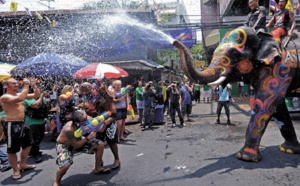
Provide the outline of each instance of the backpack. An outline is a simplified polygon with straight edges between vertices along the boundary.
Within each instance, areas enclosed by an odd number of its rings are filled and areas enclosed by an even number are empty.
[[[162,93],[162,89],[157,89],[156,92],[157,92],[156,97],[157,104],[161,104],[160,105],[164,103],[163,94]]]
[[[30,117],[30,118],[39,119],[44,119],[48,117],[48,109],[46,105],[45,104],[41,104],[38,108],[34,108],[30,107],[27,108],[26,115]]]

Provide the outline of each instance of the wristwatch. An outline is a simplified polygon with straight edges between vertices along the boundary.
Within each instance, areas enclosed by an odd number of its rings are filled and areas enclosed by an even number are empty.
[[[83,139],[84,139],[88,142],[92,141],[86,137],[83,137]]]

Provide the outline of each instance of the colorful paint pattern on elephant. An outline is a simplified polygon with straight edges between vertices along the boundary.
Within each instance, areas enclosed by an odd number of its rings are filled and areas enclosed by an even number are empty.
[[[247,74],[247,73],[251,72],[251,71],[253,68],[252,62],[248,59],[245,59],[237,63],[237,67],[239,71],[243,74]]]
[[[251,114],[254,118],[249,122],[252,122],[250,132],[251,130],[251,138],[256,139],[254,149],[258,149],[263,132],[266,127],[267,122],[270,118],[272,114],[278,109],[274,106],[276,101],[279,102],[284,100],[287,89],[291,82],[292,78],[289,74],[291,69],[283,60],[276,63],[273,68],[269,67],[264,67],[261,72],[262,81],[261,81],[257,96],[255,100],[254,106]]]
[[[297,66],[297,55],[296,50],[292,50],[288,51],[285,50],[282,56],[283,62],[289,66],[292,67],[296,68]],[[300,54],[298,51],[298,59],[300,59]]]
[[[211,69],[219,69],[223,75],[229,72],[233,65],[231,59],[227,56],[229,56],[228,51],[229,53],[230,49],[235,49],[241,52],[245,49],[245,44],[247,40],[247,33],[242,29],[236,29],[230,32],[225,36],[220,44],[214,52],[214,58],[213,56],[211,67],[214,67]]]

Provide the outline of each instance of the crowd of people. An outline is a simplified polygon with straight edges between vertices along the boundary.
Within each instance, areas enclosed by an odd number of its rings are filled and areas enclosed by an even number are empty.
[[[53,185],[59,185],[63,176],[73,164],[74,153],[79,151],[89,154],[95,154],[95,164],[93,174],[107,174],[121,166],[121,162],[118,149],[118,144],[125,140],[124,135],[126,133],[125,124],[129,107],[138,112],[138,120],[142,130],[152,129],[156,118],[163,120],[165,114],[171,118],[171,126],[176,127],[176,112],[180,126],[184,127],[186,122],[193,122],[191,118],[193,103],[201,103],[200,95],[202,91],[203,103],[208,103],[212,101],[218,101],[216,124],[219,124],[222,107],[224,107],[227,118],[227,124],[231,124],[229,106],[231,85],[219,86],[212,90],[208,85],[192,84],[186,79],[181,82],[158,81],[156,86],[153,81],[145,82],[141,79],[129,87],[122,88],[122,80],[111,81],[109,85],[101,79],[91,82],[76,83],[71,85],[60,82],[51,86],[51,88],[43,88],[36,86],[36,78],[23,78],[21,87],[19,81],[11,77],[1,82],[7,92],[0,97],[1,108],[5,113],[5,118],[2,122],[4,133],[7,139],[7,154],[0,148],[1,171],[12,169],[12,179],[17,180],[22,177],[21,172],[34,169],[37,165],[30,165],[26,163],[28,157],[34,157],[36,164],[43,161],[40,145],[44,137],[45,127],[50,109],[56,111],[54,118],[56,125],[56,148],[57,154],[56,163],[58,167]],[[257,32],[264,32],[268,27],[275,26],[270,32],[279,43],[284,35],[291,37],[295,26],[295,21],[293,13],[285,8],[287,0],[279,0],[279,12],[274,15],[270,22],[266,25],[266,11],[264,7],[258,6],[258,0],[249,0],[249,6],[251,10],[245,25],[251,27]],[[77,136],[73,133],[106,112],[110,112],[109,117],[102,121],[100,127],[85,135]],[[105,141],[110,148],[115,160],[109,168],[104,166],[103,156]],[[244,84],[241,80],[238,84],[240,97],[245,97]],[[19,164],[17,155],[20,151],[20,159]],[[268,64],[268,61],[262,61]]]
[[[56,124],[56,130],[52,132],[55,133],[57,156],[56,162],[58,166],[54,185],[58,185],[63,176],[73,163],[74,152],[79,151],[91,154],[95,154],[95,164],[94,173],[110,173],[111,171],[120,167],[121,163],[118,150],[118,144],[124,140],[125,128],[125,122],[127,118],[129,104],[138,114],[138,121],[143,131],[147,128],[152,129],[156,118],[161,117],[160,121],[164,121],[164,114],[171,118],[171,126],[176,127],[176,112],[179,119],[180,126],[185,126],[185,122],[192,122],[191,117],[193,102],[200,103],[200,90],[205,91],[204,86],[197,84],[190,84],[187,79],[180,82],[159,81],[157,82],[144,82],[142,78],[131,86],[124,87],[121,80],[114,80],[109,82],[98,79],[91,82],[73,83],[73,85],[60,81],[55,85],[47,86],[48,90],[42,83],[38,84],[36,78],[24,79],[21,81],[12,78],[5,79],[2,83],[6,91],[0,98],[1,107],[5,113],[5,118],[2,123],[4,133],[7,139],[7,154],[1,151],[1,163],[3,166],[3,170],[7,170],[11,167],[13,171],[12,178],[16,180],[21,178],[21,173],[28,170],[35,169],[37,165],[27,165],[26,161],[28,157],[34,158],[37,164],[43,161],[40,145],[44,137],[46,123],[54,119]],[[84,136],[76,137],[73,133],[82,125],[108,111],[112,114],[97,131],[93,131]],[[114,157],[114,161],[111,168],[107,168],[103,166],[103,152],[105,143],[109,146]],[[18,164],[17,152],[21,150],[20,159],[20,163]],[[50,111],[56,112],[52,117],[48,117]],[[210,94],[207,94],[208,102]]]

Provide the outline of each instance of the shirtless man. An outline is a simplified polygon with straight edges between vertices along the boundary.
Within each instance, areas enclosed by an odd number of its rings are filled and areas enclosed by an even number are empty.
[[[59,185],[61,180],[63,176],[67,171],[73,163],[74,150],[78,151],[82,151],[85,153],[92,154],[96,150],[95,157],[95,167],[93,171],[94,175],[100,173],[105,174],[110,173],[110,169],[105,169],[107,168],[102,167],[103,160],[102,159],[104,148],[104,143],[100,140],[95,138],[96,136],[96,131],[92,131],[87,137],[83,137],[77,138],[74,135],[74,131],[77,129],[88,120],[87,114],[82,110],[78,110],[73,113],[72,117],[72,121],[66,123],[57,139],[56,149],[57,155],[56,163],[59,167],[56,173],[56,177],[53,186]],[[105,130],[107,124],[111,122],[111,118],[106,120],[105,124],[100,127],[100,132]],[[82,150],[84,149],[89,149],[89,152]]]
[[[24,99],[31,99],[40,97],[40,92],[35,85],[35,81],[32,77],[30,80],[25,78],[23,81],[24,85],[21,93],[18,93],[19,85],[17,81],[13,78],[8,78],[2,82],[7,91],[8,92],[0,97],[0,103],[2,107],[6,114],[5,119],[3,123],[4,132],[7,138],[7,146],[8,160],[11,165],[13,169],[12,179],[17,180],[21,178],[21,171],[25,171],[27,170],[34,169],[36,165],[30,165],[26,164],[26,161],[31,148],[33,142],[30,128],[27,123],[24,123],[25,114],[24,107]],[[20,151],[20,146],[22,149],[20,155],[20,163],[18,167],[18,159],[16,153]],[[34,94],[28,94],[30,84],[34,91]]]

